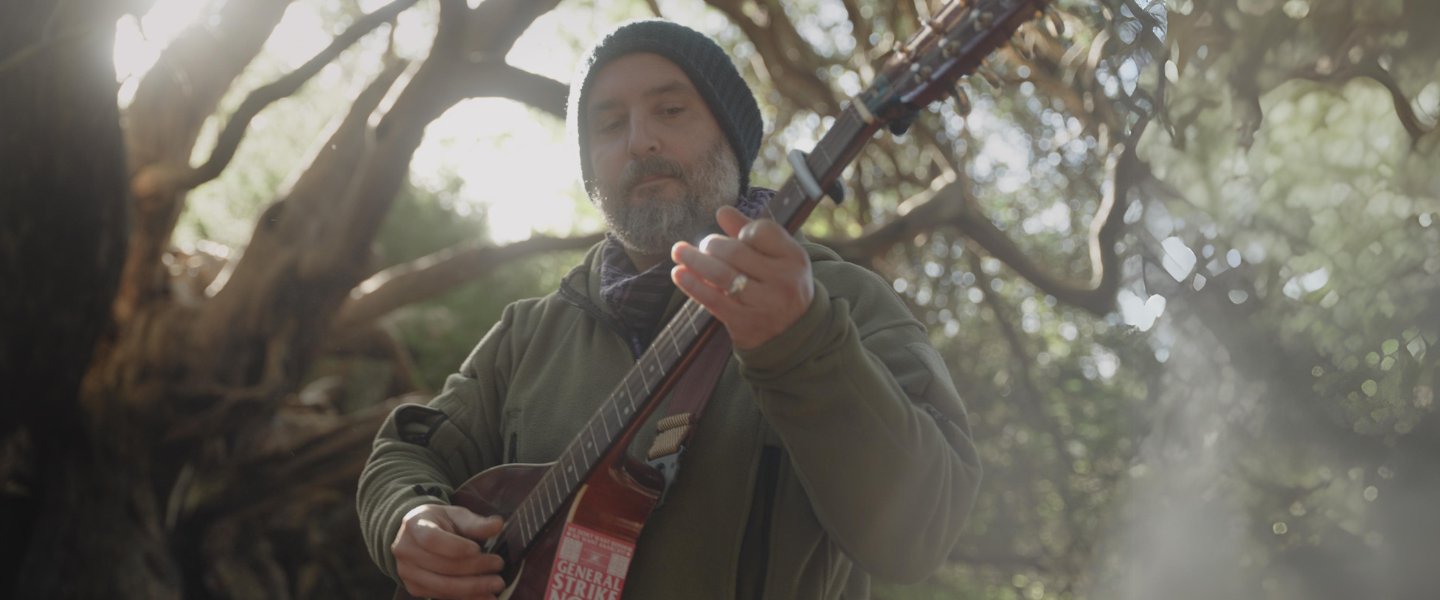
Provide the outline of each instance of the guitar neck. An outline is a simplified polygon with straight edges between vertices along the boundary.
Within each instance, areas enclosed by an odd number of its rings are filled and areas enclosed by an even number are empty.
[[[854,107],[842,111],[831,128],[804,159],[804,163],[821,189],[826,189],[838,179],[842,171],[858,154],[880,125],[873,123],[868,123]],[[806,193],[800,177],[792,175],[777,191],[768,206],[770,217],[785,226],[787,230],[793,233],[801,227],[820,199],[811,197]]]

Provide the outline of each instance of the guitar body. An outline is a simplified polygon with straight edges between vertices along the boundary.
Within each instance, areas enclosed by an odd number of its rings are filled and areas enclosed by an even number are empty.
[[[646,521],[656,505],[664,488],[664,477],[653,467],[635,460],[623,452],[612,452],[608,460],[598,465],[587,481],[540,532],[528,549],[512,540],[500,540],[496,550],[506,561],[502,575],[509,584],[501,597],[522,600],[546,598],[546,592],[566,525],[575,525],[628,546],[633,549]],[[482,515],[494,515],[509,519],[523,500],[533,493],[541,493],[535,488],[554,463],[500,465],[486,470],[464,482],[451,497],[452,503]],[[396,598],[410,598],[402,588]]]

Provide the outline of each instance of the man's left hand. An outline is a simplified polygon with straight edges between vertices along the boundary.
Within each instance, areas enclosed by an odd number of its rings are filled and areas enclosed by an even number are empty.
[[[798,320],[810,306],[814,292],[810,260],[804,249],[781,225],[770,219],[751,220],[734,208],[726,206],[717,211],[716,218],[726,235],[709,235],[698,247],[683,241],[672,246],[671,256],[677,266],[672,270],[672,279],[680,289],[704,307],[726,326],[735,348],[745,350],[756,348],[778,335]]]

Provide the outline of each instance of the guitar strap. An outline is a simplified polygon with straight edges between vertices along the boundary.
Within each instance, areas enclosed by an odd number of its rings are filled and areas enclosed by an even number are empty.
[[[706,342],[689,368],[685,370],[671,394],[665,415],[657,423],[657,435],[647,454],[650,464],[660,470],[665,477],[667,488],[673,481],[678,468],[678,460],[684,449],[688,439],[698,422],[732,353],[732,344],[727,332],[722,325]]]

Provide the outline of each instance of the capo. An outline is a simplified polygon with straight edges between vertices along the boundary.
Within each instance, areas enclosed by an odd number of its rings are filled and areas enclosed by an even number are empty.
[[[832,181],[828,190],[821,188],[817,178],[806,162],[806,154],[798,150],[791,150],[787,156],[794,172],[795,178],[800,186],[807,200],[817,202],[828,195],[838,204],[844,200],[844,189],[839,180]]]

